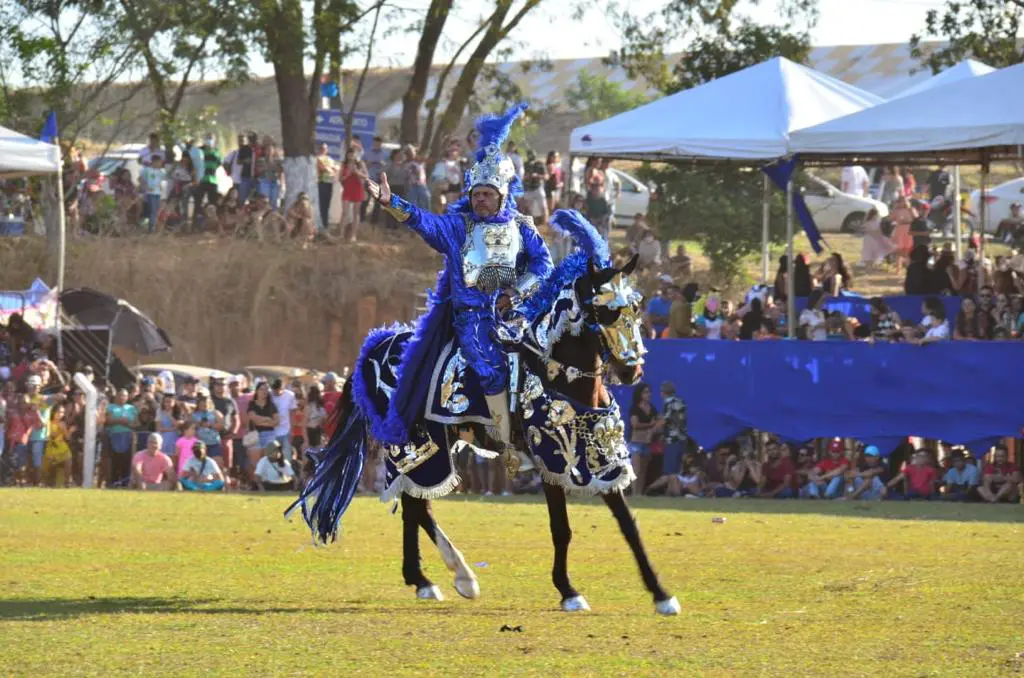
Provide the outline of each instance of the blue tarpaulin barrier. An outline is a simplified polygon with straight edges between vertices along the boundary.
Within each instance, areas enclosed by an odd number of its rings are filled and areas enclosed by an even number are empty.
[[[827,311],[839,311],[849,317],[856,317],[861,324],[870,325],[870,299],[854,294],[844,293],[840,296],[827,298],[824,305]],[[898,314],[905,325],[917,325],[923,317],[922,305],[927,296],[913,296],[902,295],[882,297],[890,308]],[[946,315],[952,328],[961,303],[961,297],[955,296],[939,296],[946,310]],[[807,307],[807,297],[797,297],[796,306],[797,315]]]
[[[689,434],[701,447],[710,448],[752,429],[774,433],[790,443],[821,437],[849,437],[875,444],[886,454],[910,434],[965,445],[980,455],[1000,438],[1022,436],[1024,409],[1019,402],[1020,377],[1024,372],[1024,345],[1017,342],[946,342],[924,346],[854,342],[767,341],[719,341],[694,339],[650,341],[645,371],[660,410],[659,388],[662,381],[671,381],[689,408]],[[611,388],[625,415],[629,411],[633,387]]]

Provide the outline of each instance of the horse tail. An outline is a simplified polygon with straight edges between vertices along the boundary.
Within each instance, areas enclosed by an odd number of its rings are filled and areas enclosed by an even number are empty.
[[[342,516],[349,506],[358,488],[366,458],[368,420],[359,407],[349,399],[343,398],[335,411],[346,411],[338,416],[338,424],[332,434],[326,447],[308,453],[316,470],[297,500],[284,513],[288,518],[296,508],[301,508],[303,518],[311,530],[314,540],[325,544],[336,540]]]

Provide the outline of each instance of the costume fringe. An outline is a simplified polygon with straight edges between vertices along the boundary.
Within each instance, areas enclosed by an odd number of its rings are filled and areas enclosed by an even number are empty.
[[[453,469],[452,473],[443,481],[437,485],[428,488],[419,485],[412,481],[408,476],[400,474],[382,493],[380,499],[382,503],[391,502],[401,494],[406,494],[415,498],[426,499],[438,499],[446,496],[455,490],[462,481],[457,471]]]
[[[534,456],[540,462],[537,467],[541,474],[542,479],[546,484],[562,487],[570,496],[592,496],[609,494],[625,490],[636,478],[631,466],[627,464],[619,467],[622,471],[616,479],[609,481],[603,481],[593,476],[587,485],[580,485],[573,483],[569,473],[560,474],[549,471],[545,466],[540,456]]]

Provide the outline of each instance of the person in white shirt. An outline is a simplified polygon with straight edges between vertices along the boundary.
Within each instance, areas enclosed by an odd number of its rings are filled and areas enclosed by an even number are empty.
[[[149,140],[148,145],[141,150],[139,154],[139,163],[144,167],[149,165],[154,154],[162,154],[160,146],[160,141],[159,134],[155,132],[149,135]]]
[[[182,470],[180,481],[182,488],[187,491],[197,491],[206,492],[223,490],[225,486],[225,477],[215,460],[207,456],[207,449],[204,443],[197,441],[193,446],[193,457],[188,460]]]
[[[271,396],[278,413],[278,423],[274,430],[274,439],[279,442],[285,458],[290,461],[293,456],[290,433],[291,425],[291,413],[297,406],[295,395],[291,390],[285,389],[281,379],[275,379],[271,386]]]
[[[918,340],[917,344],[924,345],[950,339],[950,328],[946,317],[945,308],[941,300],[935,297],[927,297],[921,307],[925,315],[920,324],[920,329],[923,333],[923,337]]]
[[[162,156],[158,154],[153,154],[150,159],[150,164],[140,169],[140,190],[144,195],[144,217],[148,222],[148,229],[151,234],[154,230],[158,219],[163,191],[163,184],[167,173],[163,168]]]
[[[825,314],[820,308],[825,296],[821,290],[814,290],[808,298],[808,302],[807,306],[801,313],[799,317],[799,326],[804,328],[806,338],[815,341],[823,341],[827,340],[827,331]]]
[[[282,448],[278,442],[274,441],[267,449],[267,455],[260,459],[256,467],[254,475],[257,486],[260,491],[286,491],[295,489],[295,473],[290,463],[284,459]]]
[[[861,197],[868,197],[870,186],[870,180],[864,168],[858,165],[843,167],[841,177],[841,192]]]

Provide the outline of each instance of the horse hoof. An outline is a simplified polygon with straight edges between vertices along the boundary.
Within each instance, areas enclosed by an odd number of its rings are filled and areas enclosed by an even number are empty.
[[[681,614],[681,607],[679,602],[675,596],[669,598],[661,601],[657,601],[655,605],[657,613],[664,616],[675,616]]]
[[[479,597],[480,593],[480,589],[478,581],[475,577],[469,576],[456,576],[454,582],[454,586],[459,595],[467,599],[475,599]]]
[[[581,594],[561,600],[561,610],[568,612],[575,612],[590,611],[591,609],[585,598]]]
[[[417,589],[416,594],[417,599],[424,600],[432,600],[443,601],[444,597],[438,586],[434,585],[424,586]]]

